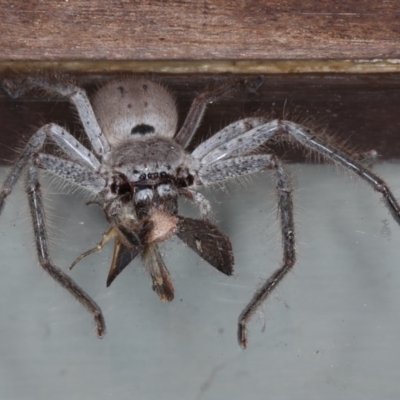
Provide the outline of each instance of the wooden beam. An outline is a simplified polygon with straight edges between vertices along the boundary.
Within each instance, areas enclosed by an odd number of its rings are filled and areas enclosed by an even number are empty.
[[[386,59],[397,60],[400,55],[400,31],[399,27],[400,3],[396,0],[377,2],[366,0],[277,0],[261,1],[257,0],[237,1],[217,0],[209,1],[187,0],[164,1],[78,0],[52,1],[34,0],[18,1],[0,0],[0,61],[53,61],[135,60],[148,61],[183,60],[190,61],[221,60],[263,61],[268,60],[305,60]]]

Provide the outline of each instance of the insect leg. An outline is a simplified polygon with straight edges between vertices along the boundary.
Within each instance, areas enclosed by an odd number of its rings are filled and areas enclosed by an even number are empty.
[[[112,227],[103,235],[103,239],[93,248],[83,253],[73,262],[69,268],[70,270],[79,262],[84,258],[96,252],[101,251],[104,246],[107,242],[113,238],[114,238],[117,233],[116,228]]]
[[[153,289],[158,295],[162,301],[172,301],[174,297],[174,290],[171,278],[168,270],[165,265],[156,243],[148,243],[145,247],[142,256],[146,267],[150,273],[153,283]]]

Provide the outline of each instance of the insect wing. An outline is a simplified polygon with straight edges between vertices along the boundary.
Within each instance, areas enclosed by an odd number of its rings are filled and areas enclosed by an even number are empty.
[[[114,280],[139,253],[141,249],[139,247],[135,248],[129,248],[125,246],[122,242],[120,238],[116,238],[114,246],[114,252],[111,266],[109,272],[106,285],[108,288]]]
[[[226,275],[231,275],[233,271],[234,258],[232,251],[232,246],[228,236],[223,233],[216,225],[204,220],[194,219],[178,216],[179,220],[177,236],[206,261],[211,265]]]

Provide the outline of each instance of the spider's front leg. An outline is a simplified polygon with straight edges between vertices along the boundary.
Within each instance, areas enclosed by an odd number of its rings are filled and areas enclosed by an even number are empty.
[[[23,152],[17,161],[8,175],[0,191],[0,214],[4,206],[4,203],[7,196],[10,195],[24,168],[33,155],[39,151],[43,146],[44,142],[46,138],[46,133],[43,127],[33,135],[29,141]]]
[[[73,161],[89,172],[99,168],[100,163],[90,150],[87,149],[68,132],[63,128],[53,123],[49,123],[41,128],[31,137],[22,153],[8,175],[0,191],[0,214],[6,198],[12,191],[21,174],[29,160],[38,155],[44,145],[47,137]]]
[[[32,217],[34,230],[35,240],[39,262],[43,269],[56,281],[73,295],[93,316],[96,324],[98,337],[102,337],[105,333],[105,322],[101,310],[94,300],[88,295],[67,275],[59,268],[54,265],[49,255],[47,234],[45,224],[45,216],[37,169],[33,161],[30,161],[28,166],[27,187],[26,189],[29,201],[29,205]]]
[[[296,260],[294,222],[293,213],[292,190],[289,177],[278,158],[273,155],[246,155],[218,161],[206,166],[202,167],[199,172],[199,177],[204,185],[226,182],[228,180],[267,169],[271,169],[275,170],[277,186],[278,205],[280,216],[283,250],[283,259],[282,264],[262,286],[254,295],[239,317],[238,328],[238,336],[239,344],[245,349],[247,345],[247,326],[250,319],[255,313],[258,308],[267,298],[294,265]]]
[[[40,264],[56,281],[64,287],[90,311],[95,319],[98,334],[101,338],[105,332],[105,324],[100,310],[96,303],[70,278],[61,270],[52,263],[49,256],[44,211],[40,190],[40,186],[37,176],[37,168],[39,167],[86,189],[94,194],[98,193],[104,186],[106,182],[94,171],[99,163],[93,154],[62,128],[54,124],[48,124],[41,128],[32,136],[21,155],[9,173],[0,191],[0,212],[4,204],[6,197],[10,194],[25,168],[28,167],[27,191],[34,227],[35,240]],[[40,153],[47,136],[66,154],[74,161],[66,160],[46,154]]]

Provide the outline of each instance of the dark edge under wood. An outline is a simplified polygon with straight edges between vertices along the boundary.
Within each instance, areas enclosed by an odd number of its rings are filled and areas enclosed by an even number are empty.
[[[319,132],[334,135],[337,141],[347,143],[349,147],[361,151],[376,150],[381,160],[398,159],[400,155],[400,74],[365,74],[361,75],[337,74],[228,75],[168,75],[146,74],[149,78],[157,80],[168,87],[175,97],[179,108],[181,124],[189,108],[193,97],[207,87],[227,82],[234,84],[236,89],[231,95],[222,99],[208,108],[203,122],[194,140],[193,146],[231,122],[244,117],[254,115],[261,115],[271,118],[287,118],[307,125]],[[32,93],[15,100],[11,99],[5,92],[0,89],[0,160],[4,163],[11,163],[17,155],[15,150],[20,148],[38,127],[48,122],[52,121],[66,127],[79,138],[84,137],[80,124],[67,101],[46,99],[38,93]],[[74,77],[79,85],[85,87],[91,95],[98,86],[121,75],[107,74],[79,74]],[[290,145],[276,149],[285,161],[313,161],[301,152],[294,152]]]

